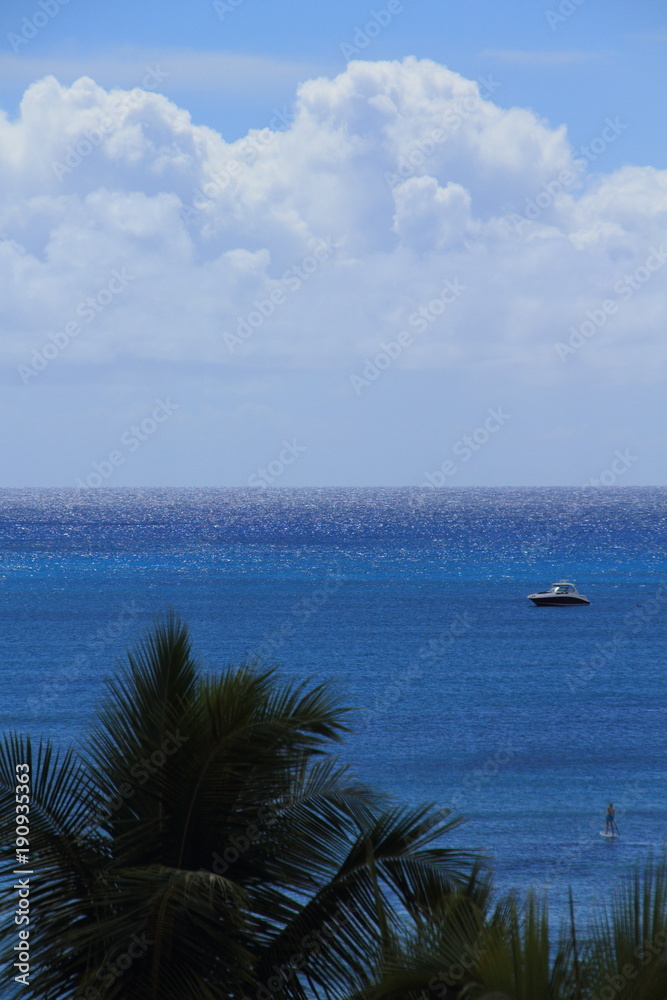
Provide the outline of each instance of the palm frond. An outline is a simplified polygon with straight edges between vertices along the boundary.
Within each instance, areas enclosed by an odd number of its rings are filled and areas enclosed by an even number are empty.
[[[128,653],[126,665],[120,668],[117,676],[106,681],[107,690],[98,711],[98,723],[93,729],[89,743],[90,760],[96,765],[96,777],[102,792],[112,796],[121,784],[128,781],[130,766],[160,748],[166,739],[180,728],[186,729],[184,735],[187,740],[198,723],[196,705],[198,670],[191,653],[191,646],[187,627],[171,612],[146,633],[136,648]]]
[[[500,902],[493,917],[485,926],[479,940],[477,956],[472,972],[462,991],[462,996],[471,1000],[490,1000],[494,997],[506,997],[515,1000],[573,1000],[575,983],[569,939],[564,937],[555,949],[550,934],[547,900],[529,892],[525,905],[520,906],[515,895],[510,895]]]
[[[626,1000],[661,1000],[667,993],[667,856],[664,852],[657,862],[651,855],[642,866],[637,865],[624,882],[612,895],[610,904],[604,907],[593,923],[591,941],[584,962],[584,974],[593,991],[598,991],[613,982]]]

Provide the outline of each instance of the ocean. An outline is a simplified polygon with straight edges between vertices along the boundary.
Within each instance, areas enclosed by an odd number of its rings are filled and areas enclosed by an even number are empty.
[[[355,709],[341,755],[364,781],[408,803],[435,802],[467,817],[467,823],[449,836],[449,844],[480,849],[491,858],[498,890],[547,889],[555,918],[563,914],[568,886],[572,887],[577,914],[583,921],[637,860],[662,846],[667,827],[667,487],[596,489],[234,489],[0,490],[0,567],[2,727],[51,737],[63,746],[85,738],[106,676],[155,617],[171,608],[187,621],[202,669],[213,672],[250,658],[274,663],[285,678],[330,679],[342,703]],[[572,580],[591,601],[590,607],[535,608],[525,596],[562,578]],[[609,801],[613,801],[621,837],[612,841],[599,837]]]

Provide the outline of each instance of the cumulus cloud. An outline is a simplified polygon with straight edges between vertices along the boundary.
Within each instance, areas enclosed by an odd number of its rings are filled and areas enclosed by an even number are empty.
[[[553,347],[579,335],[576,363],[619,368],[642,377],[664,361],[665,347],[658,319],[663,308],[667,267],[653,265],[666,248],[667,172],[635,165],[604,174],[604,149],[622,135],[624,123],[609,121],[584,155],[569,148],[565,127],[553,128],[523,108],[503,108],[493,81],[473,82],[431,61],[408,58],[401,62],[353,62],[336,79],[311,79],[298,89],[292,118],[278,118],[232,143],[157,93],[104,89],[86,77],[66,87],[50,76],[27,88],[16,120],[0,116],[0,291],[3,315],[0,354],[5,363],[25,365],[50,342],[63,364],[130,358],[239,365],[351,366],[405,328],[415,337],[397,364],[425,368],[471,363],[557,373],[567,359]],[[425,326],[415,319],[450,279],[466,290]]]

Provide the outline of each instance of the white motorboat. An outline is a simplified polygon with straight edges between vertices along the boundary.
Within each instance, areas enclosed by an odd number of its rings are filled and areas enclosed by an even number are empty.
[[[562,580],[557,583],[554,583],[548,591],[540,592],[529,595],[527,599],[532,601],[537,606],[589,605],[590,601],[583,595],[578,592],[575,585],[565,580]]]

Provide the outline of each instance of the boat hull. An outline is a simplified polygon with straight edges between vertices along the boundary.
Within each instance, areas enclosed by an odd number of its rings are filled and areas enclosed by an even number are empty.
[[[528,598],[537,606],[555,606],[578,605],[589,605],[591,602],[584,598],[567,595],[558,596],[556,595],[532,595]]]

